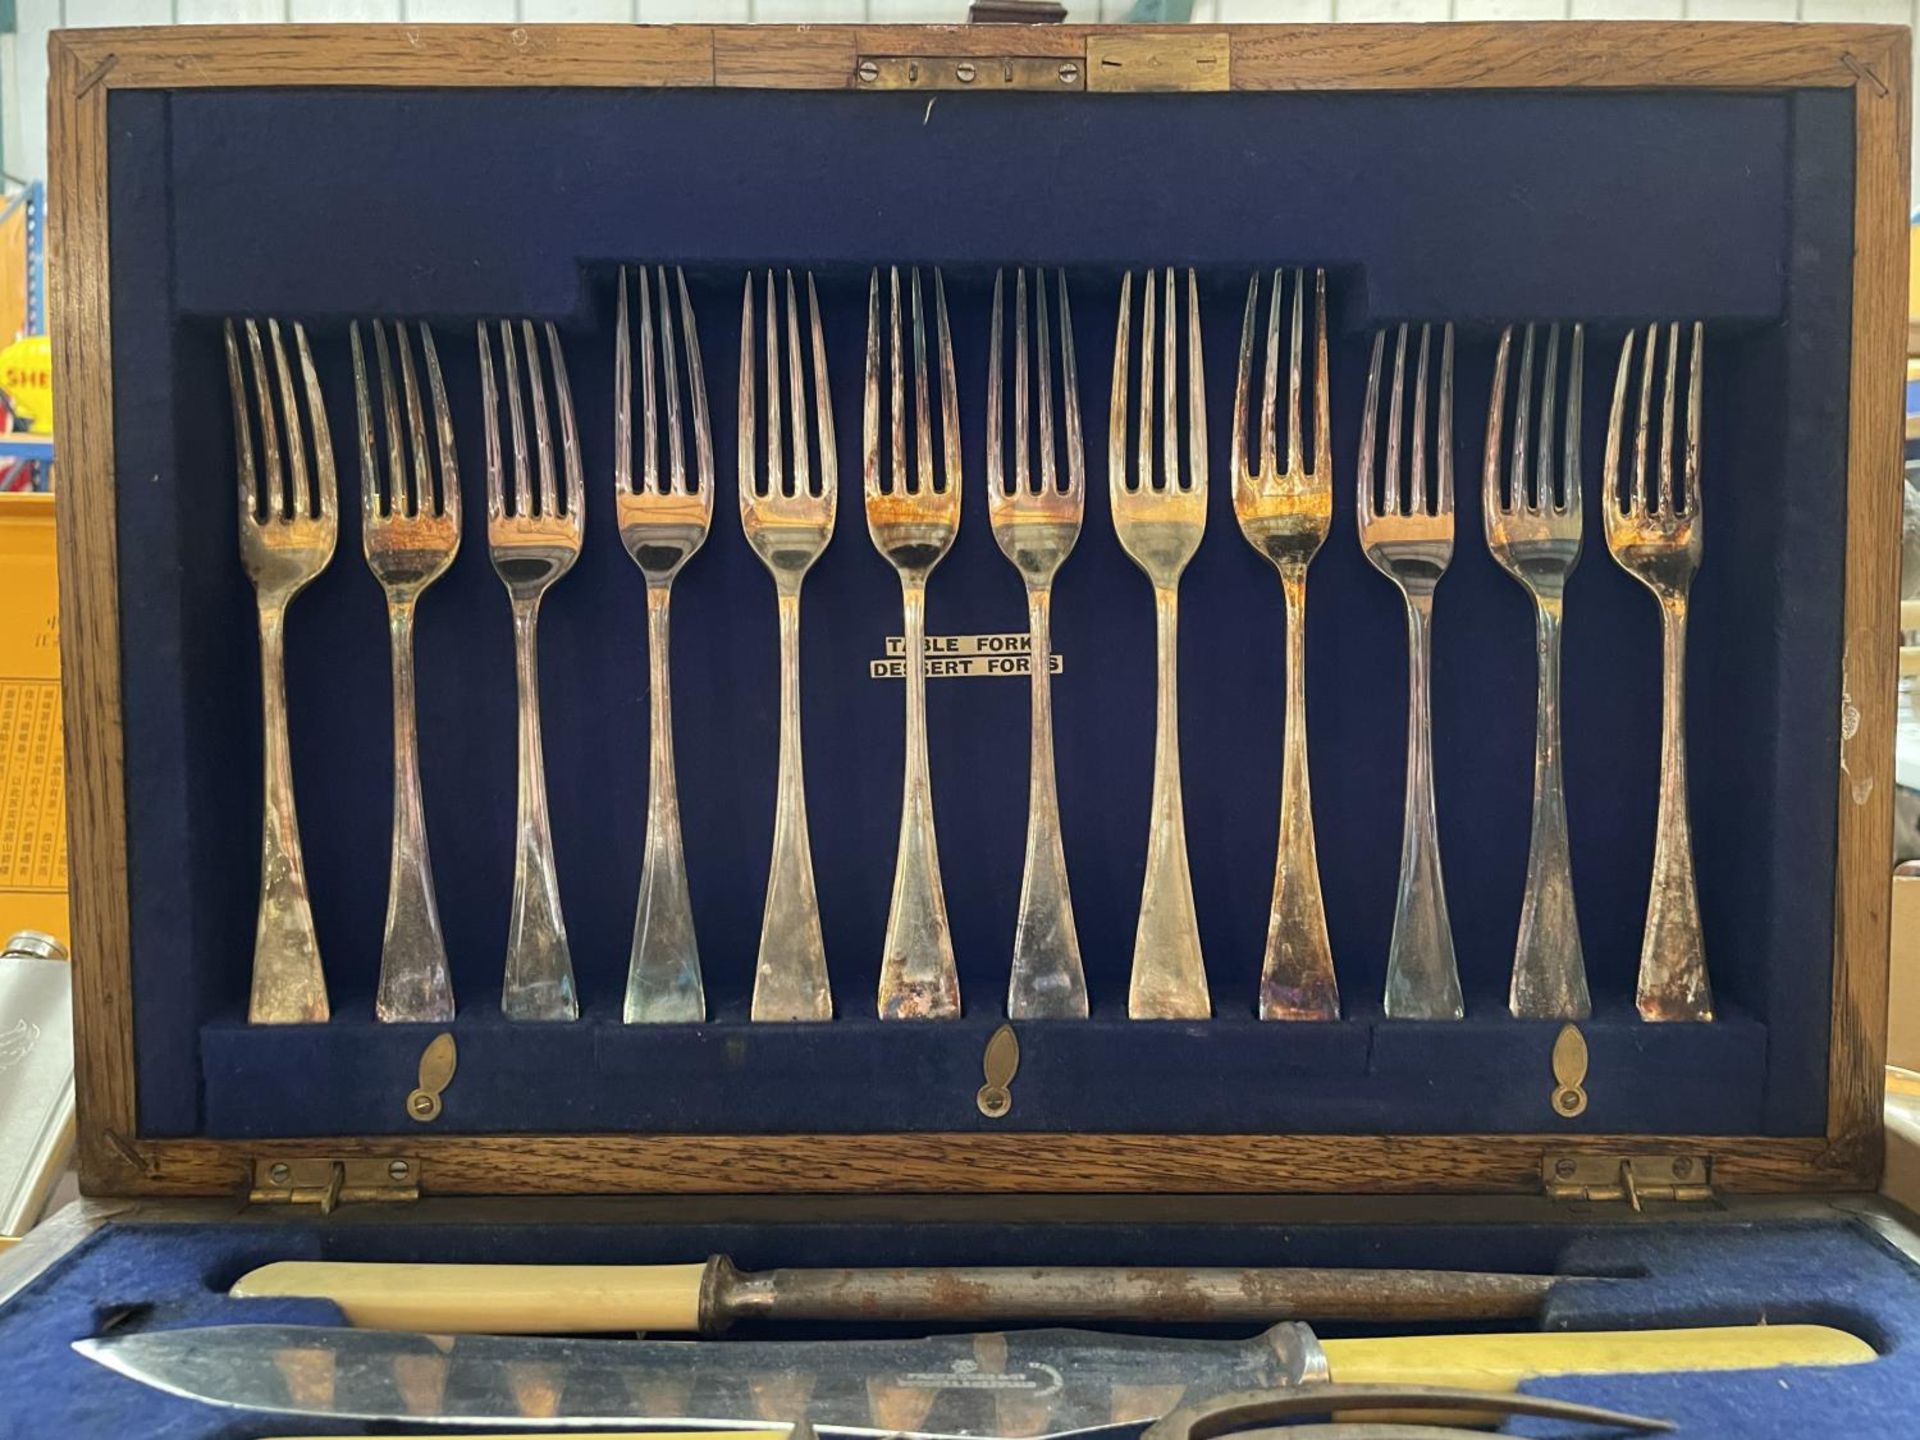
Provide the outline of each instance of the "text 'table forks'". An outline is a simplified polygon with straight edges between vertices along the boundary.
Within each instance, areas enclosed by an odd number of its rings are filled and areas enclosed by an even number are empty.
[[[1249,402],[1259,283],[1257,274],[1249,284],[1233,413],[1234,507],[1245,539],[1276,566],[1282,584],[1286,621],[1286,705],[1279,840],[1258,1006],[1261,1019],[1337,1020],[1339,1001],[1317,861],[1307,755],[1304,668],[1306,573],[1331,524],[1333,478],[1324,271],[1315,271],[1314,418],[1313,464],[1308,465],[1303,440],[1303,323],[1306,272],[1294,270],[1287,389],[1288,448],[1282,469],[1277,444],[1280,322],[1284,272],[1275,271],[1266,329],[1264,385],[1259,416],[1257,470],[1249,459]]]
[[[267,321],[276,378],[270,382],[257,323],[249,318],[244,324],[261,432],[262,465],[256,468],[245,380],[233,323],[227,322],[223,336],[234,415],[239,491],[240,548],[245,567],[256,588],[260,634],[263,723],[263,821],[261,870],[249,1015],[251,1023],[321,1022],[329,1019],[329,1005],[310,905],[293,790],[284,679],[285,613],[289,604],[330,562],[337,540],[337,481],[324,403],[304,329],[293,325],[306,402],[304,426],[278,322]],[[312,471],[307,463],[307,429],[311,429]]]
[[[647,270],[638,269],[641,391],[641,476],[637,486],[633,475],[632,364],[626,271],[620,277],[615,360],[615,504],[620,538],[646,580],[650,708],[649,793],[643,861],[624,1006],[625,1022],[696,1022],[705,1019],[705,1003],[684,855],[673,751],[670,694],[669,635],[671,585],[680,568],[702,544],[710,527],[714,483],[710,424],[694,314],[682,272],[674,272],[683,336],[695,473],[689,476],[680,397],[680,364],[666,270],[657,269],[658,370],[664,383],[664,413],[656,380],[655,308]]]
[[[1713,1003],[1705,957],[1691,842],[1686,773],[1685,666],[1689,589],[1700,560],[1703,535],[1700,473],[1703,325],[1692,324],[1684,438],[1676,433],[1676,385],[1681,347],[1681,325],[1666,326],[1666,350],[1657,470],[1648,466],[1651,400],[1660,358],[1661,326],[1650,325],[1645,333],[1631,471],[1623,485],[1620,460],[1627,421],[1625,404],[1636,336],[1630,332],[1622,343],[1603,466],[1607,489],[1603,509],[1608,547],[1618,563],[1646,587],[1660,606],[1662,624],[1663,698],[1659,796],[1653,869],[1637,986],[1637,1009],[1649,1021],[1705,1021],[1713,1019]],[[1676,447],[1684,451],[1677,478],[1674,463]]]
[[[1408,326],[1400,325],[1395,345],[1383,466],[1374,466],[1386,331],[1375,334],[1357,464],[1360,544],[1371,562],[1399,586],[1406,604],[1409,653],[1408,729],[1403,840],[1384,1006],[1388,1018],[1460,1019],[1464,1012],[1444,887],[1435,812],[1430,699],[1432,610],[1435,590],[1450,561],[1453,541],[1452,426],[1453,331],[1449,324],[1443,330],[1434,443],[1435,465],[1429,469],[1427,417],[1430,327],[1421,325],[1414,390],[1409,465],[1402,471],[1403,404]]]
[[[499,396],[487,324],[477,325],[484,423],[490,556],[510,599],[516,652],[518,766],[515,875],[502,1001],[504,1015],[515,1020],[566,1021],[578,1018],[578,1002],[557,878],[546,798],[536,639],[539,607],[546,590],[572,567],[580,552],[584,514],[584,490],[576,424],[562,351],[554,325],[544,326],[553,376],[552,399],[558,416],[562,475],[556,476],[548,397],[534,324],[513,322],[498,323],[513,459],[511,487],[506,480],[499,420]],[[530,464],[524,408],[531,401],[536,465]],[[520,348],[528,371],[524,397],[520,375]]]
[[[423,591],[445,572],[457,553],[460,535],[460,494],[450,409],[430,328],[418,325],[438,446],[438,482],[433,475],[426,420],[404,321],[392,326],[405,407],[396,392],[385,324],[375,320],[372,329],[386,444],[381,447],[359,326],[350,329],[360,456],[363,548],[369,568],[385,592],[389,625],[393,696],[394,810],[388,901],[375,1013],[380,1021],[442,1022],[454,1019],[455,1007],[434,887],[419,774],[413,646],[415,608]]]
[[[1556,438],[1560,327],[1549,328],[1540,390],[1537,436],[1533,430],[1535,326],[1525,326],[1516,377],[1510,466],[1503,471],[1506,399],[1513,335],[1510,326],[1500,338],[1489,407],[1483,477],[1483,513],[1490,553],[1528,592],[1535,604],[1538,675],[1531,835],[1528,866],[1510,988],[1510,1013],[1521,1018],[1583,1019],[1591,1010],[1575,904],[1562,769],[1560,686],[1561,631],[1566,583],[1580,556],[1583,524],[1580,461],[1584,327],[1573,326],[1566,378],[1564,420]],[[1564,459],[1556,482],[1555,438],[1562,442]]]
[[[1008,485],[1004,438],[1003,281],[996,273],[990,346],[987,409],[987,490],[991,524],[997,543],[1024,579],[1028,603],[1031,703],[1028,829],[1007,1010],[1009,1018],[1086,1018],[1088,1001],[1066,867],[1055,778],[1051,696],[1050,604],[1054,577],[1077,541],[1084,509],[1085,460],[1070,307],[1064,272],[1058,276],[1065,482],[1056,446],[1048,304],[1044,271],[1035,271],[1036,394],[1030,391],[1027,278],[1024,268],[1016,277],[1013,367],[1012,483]],[[1037,462],[1034,466],[1029,421],[1037,397]]]

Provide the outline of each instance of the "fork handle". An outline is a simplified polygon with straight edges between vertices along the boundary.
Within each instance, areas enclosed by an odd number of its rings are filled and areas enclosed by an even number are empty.
[[[292,777],[284,676],[284,602],[260,598],[259,619],[263,724],[263,818],[261,868],[249,1018],[255,1024],[325,1022],[330,1012],[303,862]]]
[[[776,578],[780,650],[780,720],[778,776],[773,846],[750,1013],[754,1021],[820,1021],[832,1019],[833,1007],[811,851],[803,768],[800,696],[800,592],[797,578],[790,586]]]
[[[431,867],[418,762],[414,653],[414,601],[401,597],[388,602],[393,699],[394,809],[388,902],[375,1013],[378,1020],[392,1022],[445,1022],[454,1019],[455,1010]]]
[[[891,901],[883,946],[878,1006],[881,1019],[941,1019],[961,1014],[959,987],[937,851],[927,747],[925,700],[925,584],[922,577],[902,574],[906,696],[906,747],[902,813]]]
[[[1185,829],[1179,750],[1178,691],[1178,594],[1173,587],[1156,585],[1156,738],[1148,852],[1133,957],[1128,1013],[1134,1019],[1207,1019],[1212,1014],[1192,889]]]
[[[510,1020],[569,1021],[578,1018],[578,1004],[559,892],[547,805],[541,732],[538,665],[536,642],[539,596],[512,598],[516,664],[518,730],[517,849],[502,1008]]]
[[[1408,734],[1403,842],[1384,1008],[1389,1019],[1460,1020],[1464,1011],[1445,893],[1436,820],[1431,741],[1431,593],[1410,593],[1407,597],[1409,664]]]
[[[1554,595],[1536,595],[1537,698],[1532,813],[1528,867],[1510,990],[1510,1012],[1520,1018],[1575,1020],[1587,1018],[1592,1013],[1573,888],[1562,766],[1560,695],[1562,600]]]
[[[671,582],[649,580],[646,588],[649,644],[650,729],[649,740],[649,794],[643,859],[624,1009],[626,1023],[697,1023],[705,1019],[705,1005],[680,822],[672,731],[669,643]]]
[[[1028,823],[1022,885],[1014,943],[1007,1012],[1010,1019],[1087,1018],[1089,1007],[1066,866],[1056,783],[1051,697],[1050,586],[1028,586],[1029,652],[1031,705]]]
[[[1661,597],[1663,652],[1663,698],[1660,784],[1651,888],[1636,995],[1638,1012],[1647,1021],[1707,1021],[1713,1018],[1712,994],[1706,967],[1691,842],[1687,785],[1684,705],[1687,599],[1684,594]]]
[[[1339,1017],[1339,1000],[1317,860],[1307,754],[1304,653],[1305,641],[1306,566],[1302,564],[1281,571],[1286,623],[1285,717],[1280,824],[1274,882],[1259,997],[1259,1017],[1272,1020],[1333,1020]]]

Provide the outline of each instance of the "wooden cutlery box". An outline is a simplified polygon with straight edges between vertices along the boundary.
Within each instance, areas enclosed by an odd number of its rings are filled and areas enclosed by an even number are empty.
[[[1826,1197],[1874,1189],[1881,1167],[1909,114],[1908,34],[1892,28],[1728,23],[1302,27],[298,27],[65,31],[52,40],[51,228],[82,1181],[91,1197],[259,1202],[199,1250],[155,1250],[153,1287],[193,1290],[273,1253],[668,1260],[730,1249],[742,1264],[1152,1259],[1642,1266],[1647,1315],[1846,1310],[1890,1352],[1920,1317],[1907,1266]],[[1026,264],[1070,288],[1087,469],[1084,526],[1052,597],[1058,793],[1091,1015],[1003,1026],[1026,826],[1028,689],[1023,594],[988,525],[983,432],[995,270]],[[614,519],[614,326],[621,265],[682,266],[704,366],[717,492],[709,536],[676,581],[672,657],[679,800],[708,1017],[702,1024],[621,1023],[648,796],[647,598]],[[1213,1018],[1144,1021],[1127,1014],[1155,747],[1154,595],[1117,542],[1109,504],[1107,407],[1122,276],[1189,271],[1202,327],[1210,478],[1203,539],[1181,585],[1180,688],[1187,838]],[[1304,633],[1313,808],[1341,1018],[1297,1023],[1256,1018],[1280,795],[1285,634],[1281,585],[1236,525],[1228,434],[1247,282],[1280,266],[1325,270],[1334,488]],[[773,829],[779,652],[773,589],[742,533],[735,481],[742,280],[769,267],[815,282],[838,441],[839,523],[805,590],[800,699],[831,1022],[754,1023],[748,1011]],[[960,525],[927,593],[928,682],[931,782],[963,1014],[940,1022],[876,1018],[903,769],[900,588],[861,514],[862,401],[870,274],[940,272],[958,383]],[[287,614],[287,699],[301,835],[332,1013],[324,1024],[247,1024],[262,807],[260,681],[253,595],[236,546],[236,464],[221,322],[243,316],[305,325],[339,470],[338,553]],[[1506,1000],[1527,867],[1536,661],[1529,599],[1488,555],[1479,486],[1501,327],[1584,322],[1585,549],[1565,593],[1565,796],[1592,1016],[1573,1022],[1513,1019]],[[461,553],[418,606],[418,722],[427,826],[458,1015],[445,1025],[375,1021],[392,809],[392,702],[381,591],[363,563],[350,324],[382,316],[432,324],[465,498]],[[585,496],[580,559],[545,600],[539,661],[551,822],[581,1011],[574,1023],[515,1022],[499,1007],[515,849],[515,667],[507,597],[489,564],[476,321],[552,322],[570,378]],[[1605,447],[1622,340],[1653,321],[1704,322],[1700,560],[1688,660],[1693,838],[1715,1019],[1649,1024],[1634,1008],[1661,760],[1660,613],[1603,538]],[[1433,605],[1432,737],[1438,821],[1465,1018],[1389,1020],[1382,1007],[1398,870],[1409,684],[1402,599],[1356,542],[1356,450],[1375,330],[1451,322],[1455,549]],[[1652,1402],[1785,1434],[1818,1412],[1766,1380]],[[71,1319],[131,1296],[70,1275]],[[214,1433],[170,1401],[164,1434]],[[126,1382],[86,1375],[106,1416]],[[1914,1383],[1888,1353],[1870,1385]]]

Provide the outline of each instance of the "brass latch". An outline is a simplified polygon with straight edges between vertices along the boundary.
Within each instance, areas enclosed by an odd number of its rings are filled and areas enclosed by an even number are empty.
[[[419,1198],[418,1161],[403,1156],[347,1159],[307,1158],[281,1160],[254,1160],[251,1202],[316,1205],[326,1215],[343,1203],[414,1201]]]
[[[861,56],[855,67],[856,89],[886,91],[1036,91],[1075,92],[1085,88],[1083,63],[1075,58],[1024,56],[978,57],[900,56]]]
[[[860,55],[854,63],[854,89],[877,91],[1175,92],[1220,91],[1231,89],[1231,42],[1227,32],[1195,30],[1189,32],[1105,33],[1089,37],[1082,55]]]
[[[1645,1202],[1712,1202],[1711,1157],[1693,1154],[1548,1153],[1542,1160],[1542,1183],[1547,1196],[1557,1200],[1606,1203],[1627,1202],[1637,1213]]]

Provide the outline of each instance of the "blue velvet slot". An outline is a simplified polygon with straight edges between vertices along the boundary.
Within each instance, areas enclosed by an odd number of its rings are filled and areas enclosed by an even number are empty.
[[[324,1301],[228,1299],[224,1290],[246,1270],[277,1259],[673,1264],[724,1252],[747,1270],[785,1265],[1114,1264],[1425,1266],[1617,1277],[1600,1286],[1560,1286],[1540,1322],[1551,1331],[1800,1322],[1836,1325],[1873,1344],[1881,1358],[1862,1366],[1543,1380],[1527,1388],[1673,1419],[1683,1440],[1796,1440],[1827,1429],[1863,1440],[1905,1440],[1920,1396],[1920,1298],[1914,1267],[1860,1224],[1780,1223],[1589,1226],[1575,1224],[1307,1225],[1173,1221],[1002,1226],[935,1220],[910,1225],[818,1217],[800,1223],[462,1224],[110,1225],[0,1310],[0,1438],[137,1434],[147,1440],[244,1440],[263,1435],[339,1434],[342,1425],[218,1412],[146,1389],[73,1354],[71,1341],[114,1328],[171,1328],[232,1323],[336,1323],[338,1314]],[[845,1332],[819,1326],[768,1327],[755,1334],[826,1337]],[[1518,1422],[1515,1433],[1564,1436],[1583,1432]]]
[[[966,497],[960,537],[930,587],[932,634],[1021,632],[1021,587],[989,534],[980,477],[991,265],[1040,261],[1065,267],[1073,298],[1089,449],[1087,522],[1055,593],[1059,791],[1095,1023],[1026,1026],[1011,1125],[1038,1130],[1534,1131],[1550,1127],[1550,1030],[1503,1015],[1528,837],[1535,653],[1527,598],[1485,553],[1476,486],[1497,322],[1582,316],[1592,322],[1586,372],[1587,551],[1569,589],[1564,711],[1568,799],[1584,944],[1596,1002],[1592,1128],[1620,1132],[1818,1134],[1825,1120],[1842,620],[1853,121],[1843,93],[1326,95],[1079,98],[600,91],[115,93],[110,102],[115,414],[136,1048],[142,1133],[252,1136],[394,1131],[424,1035],[373,1024],[390,827],[389,685],[380,592],[360,561],[346,321],[378,312],[433,319],[454,403],[467,507],[463,554],[419,611],[420,719],[429,825],[461,1019],[462,1064],[440,1130],[485,1131],[967,1128],[983,1039],[1003,1009],[1025,828],[1027,689],[1023,679],[934,680],[929,699],[935,802],[967,1022],[884,1029],[871,1020],[896,833],[903,735],[899,684],[868,675],[900,627],[896,580],[867,539],[856,492],[867,267],[881,261],[944,263],[960,382]],[[1152,605],[1108,518],[1104,416],[1121,268],[1170,261],[1196,267],[1206,327],[1212,481],[1207,538],[1182,587],[1183,745],[1194,886],[1219,1023],[1209,1031],[1123,1023],[1153,748]],[[710,389],[720,493],[711,537],[677,583],[673,667],[681,803],[712,1025],[680,1032],[613,1025],[627,960],[646,799],[646,634],[641,581],[611,520],[611,316],[616,263],[688,262]],[[808,584],[802,665],[813,844],[840,1023],[764,1030],[744,1024],[772,829],[778,653],[770,584],[738,531],[733,416],[741,267],[806,262],[820,279],[842,460],[840,532]],[[1281,747],[1281,599],[1273,573],[1236,533],[1227,478],[1230,391],[1248,269],[1287,262],[1331,267],[1336,494],[1333,531],[1313,570],[1306,661],[1319,855],[1347,1020],[1324,1028],[1251,1022],[1272,877]],[[238,312],[305,318],[326,387],[344,500],[338,557],[289,618],[292,743],[314,907],[338,1015],[323,1032],[243,1028],[257,870],[259,729],[252,599],[234,547],[232,446],[217,316]],[[1656,315],[1706,318],[1705,559],[1695,590],[1690,731],[1700,894],[1723,1021],[1710,1032],[1642,1028],[1629,1018],[1653,835],[1660,677],[1656,607],[1606,555],[1598,516],[1601,445],[1622,327]],[[513,850],[513,674],[506,602],[486,560],[473,317],[501,313],[554,318],[566,341],[588,485],[584,555],[547,601],[541,635],[548,773],[562,890],[588,1022],[565,1031],[496,1022]],[[1455,426],[1459,537],[1437,604],[1434,721],[1440,832],[1470,1023],[1426,1028],[1378,1024],[1400,834],[1406,680],[1400,597],[1357,551],[1350,486],[1371,326],[1404,318],[1461,321]]]

